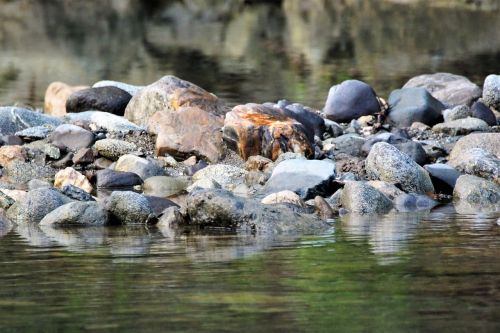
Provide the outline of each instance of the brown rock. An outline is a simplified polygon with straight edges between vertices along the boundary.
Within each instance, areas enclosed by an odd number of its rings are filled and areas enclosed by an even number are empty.
[[[250,156],[246,162],[245,165],[245,169],[249,171],[256,171],[271,172],[274,167],[273,161],[265,157],[258,155],[254,155],[256,156]]]
[[[44,112],[51,115],[56,116],[62,116],[66,114],[66,102],[68,98],[72,93],[85,89],[90,88],[87,86],[70,86],[62,82],[52,82],[48,87],[45,94],[44,105]]]
[[[73,185],[80,188],[89,193],[91,193],[93,189],[92,186],[86,177],[74,169],[70,167],[65,169],[58,172],[55,176],[54,187],[61,188],[66,185]]]
[[[243,159],[247,160],[250,156],[259,155],[276,160],[280,154],[287,152],[301,153],[307,157],[312,157],[314,153],[313,145],[308,138],[304,126],[291,118],[285,116],[273,109],[264,105],[254,104],[247,104],[234,107],[232,111],[226,114],[223,136],[230,147],[238,152]]]
[[[5,167],[9,166],[12,162],[16,161],[20,161],[22,162],[26,161],[27,157],[25,148],[22,146],[16,145],[12,145],[14,146],[4,146],[0,147],[0,166]]]
[[[76,164],[88,164],[94,162],[95,158],[95,156],[93,150],[89,148],[82,148],[77,151],[72,159],[73,163]]]

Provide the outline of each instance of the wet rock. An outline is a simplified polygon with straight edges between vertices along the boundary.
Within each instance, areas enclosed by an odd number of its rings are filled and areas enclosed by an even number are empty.
[[[159,111],[164,112],[175,112],[179,109],[185,107],[191,107],[198,108],[212,114],[223,115],[224,113],[223,106],[216,96],[189,82],[180,79],[174,76],[165,76],[158,81],[138,91],[128,104],[125,113],[125,118],[132,122],[142,126],[147,125],[149,118]]]
[[[86,86],[71,86],[66,84],[62,82],[52,82],[48,87],[45,93],[44,102],[44,113],[54,116],[62,116],[66,114],[66,104],[68,97],[73,93],[90,87]]]
[[[144,194],[153,196],[162,197],[168,197],[182,193],[186,191],[186,189],[189,185],[189,181],[188,177],[177,177],[159,176],[147,178],[144,182],[143,188]]]
[[[46,138],[53,130],[54,129],[46,126],[34,126],[36,127],[32,127],[16,132],[15,135],[22,138],[27,141],[41,140]]]
[[[210,165],[204,168],[197,172],[193,176],[193,181],[197,181],[203,179],[211,179],[219,184],[224,187],[230,185],[234,185],[243,183],[245,177],[248,172],[245,170],[234,166],[223,164],[216,164],[214,165]]]
[[[23,162],[26,161],[27,157],[26,149],[22,146],[18,146],[12,145],[14,146],[4,146],[0,147],[0,166],[4,167],[4,168],[9,166],[10,165],[15,161],[19,161]]]
[[[500,110],[500,75],[491,74],[486,77],[484,82],[483,89],[483,93],[482,98],[487,105],[496,109],[496,110]]]
[[[80,148],[74,155],[72,159],[72,161],[75,165],[84,164],[88,164],[93,163],[95,158],[93,150],[89,148]]]
[[[472,113],[469,106],[465,105],[458,105],[450,109],[443,110],[442,114],[445,122],[449,122],[454,120],[463,119],[472,116]]]
[[[128,154],[120,157],[116,163],[114,170],[128,172],[132,172],[140,176],[144,180],[150,177],[157,176],[161,176],[165,174],[164,170],[158,162],[150,159],[141,158],[137,156]]]
[[[179,208],[179,205],[168,199],[161,197],[154,196],[150,196],[146,195],[146,198],[150,204],[152,208],[153,212],[156,216],[160,216],[164,210],[173,207]]]
[[[79,201],[95,201],[91,194],[79,187],[75,186],[71,184],[67,184],[62,187],[61,192],[68,197],[74,200]]]
[[[72,151],[76,151],[80,149],[89,147],[93,144],[94,140],[94,135],[93,133],[78,126],[73,125],[69,124],[64,124],[59,126],[54,130],[50,136],[49,141],[56,146],[61,149],[66,149]]]
[[[0,191],[0,208],[6,210],[12,206],[15,202],[15,200],[6,194],[4,192]],[[1,224],[0,226],[1,229]],[[0,222],[1,223],[1,219]]]
[[[68,122],[73,124],[84,123],[90,126],[91,125],[97,128],[101,128],[109,132],[119,132],[140,131],[144,129],[144,128],[137,125],[120,116],[115,115],[110,113],[98,111],[87,111],[85,112],[68,114],[65,118]]]
[[[140,176],[134,173],[130,172],[124,172],[116,171],[108,169],[97,171],[96,176],[96,184],[98,188],[125,188],[132,187],[138,185],[142,185],[143,181]]]
[[[334,182],[336,176],[334,163],[326,160],[315,160],[293,159],[291,160],[286,160],[278,164],[274,169],[270,178],[264,187],[263,191],[268,194],[288,190],[297,193],[303,200],[307,200],[313,198],[317,195],[323,196],[327,196],[333,193],[337,188]]]
[[[94,110],[100,111],[122,116],[124,113],[127,105],[132,97],[130,94],[123,90],[116,87],[106,86],[107,87],[91,88],[77,91],[71,94],[68,98],[66,104],[66,111],[69,113],[76,113]]]
[[[111,87],[115,87],[120,89],[126,92],[132,96],[133,96],[141,89],[145,87],[143,86],[138,86],[125,83],[116,81],[106,80],[102,80],[104,81],[99,81],[95,83],[92,87],[92,88]]]
[[[273,161],[265,157],[258,155],[255,156],[253,156],[249,157],[245,164],[245,169],[248,171],[254,171],[271,172],[274,167]]]
[[[1,146],[6,145],[21,145],[23,144],[23,140],[19,137],[14,135],[2,135],[0,139],[0,144]]]
[[[478,148],[482,149],[487,152],[494,155],[498,158],[500,158],[500,145],[498,144],[500,141],[500,133],[473,133],[459,139],[453,148],[449,156],[450,165],[455,164],[454,160],[460,160],[467,156],[469,150],[474,148]]]
[[[315,211],[322,220],[328,220],[334,218],[336,214],[335,212],[325,199],[320,196],[316,196],[314,200],[315,206]]]
[[[344,186],[340,200],[343,207],[352,213],[361,214],[384,214],[391,210],[392,206],[392,202],[383,194],[371,186],[363,182],[348,181]]]
[[[434,73],[421,75],[411,78],[402,88],[425,88],[435,98],[445,105],[453,107],[454,106],[464,104],[470,105],[475,100],[481,96],[482,91],[480,87],[470,81],[470,80],[463,76],[447,73]]]
[[[120,140],[114,139],[105,139],[97,141],[94,145],[94,147],[100,155],[109,159],[113,160],[117,160],[120,156],[128,154],[137,151],[138,148],[135,144]]]
[[[184,107],[175,111],[165,112],[158,112],[151,116],[148,123],[148,132],[157,135],[155,150],[156,155],[161,156],[168,154],[181,159],[194,155],[214,163],[220,160],[223,155],[222,132],[222,127],[224,123],[223,117],[203,110],[195,107]]]
[[[428,91],[422,88],[406,88],[394,90],[390,95],[388,101],[390,108],[388,118],[389,121],[395,125],[401,127],[407,127],[411,126],[413,122],[420,122],[430,126],[442,122],[442,112],[445,108],[443,104],[430,95]]]
[[[40,222],[40,226],[56,226],[60,227],[71,226],[96,226],[107,225],[109,221],[108,213],[103,205],[94,201],[88,201],[86,202],[78,201],[74,202],[68,203],[57,208],[45,216]]]
[[[424,168],[430,175],[434,187],[437,192],[448,194],[452,194],[454,188],[457,180],[460,174],[456,169],[446,164],[436,163],[434,164],[425,165]]]
[[[82,189],[89,193],[91,193],[93,189],[92,186],[86,177],[74,169],[69,167],[56,173],[54,183],[54,187],[59,188],[59,189],[66,185],[73,185]]]
[[[23,200],[18,201],[7,210],[7,217],[12,221],[16,223],[38,223],[49,213],[58,207],[70,202],[71,200],[56,190],[51,188],[43,188],[41,189],[36,189],[28,192],[26,196]]]
[[[487,180],[476,176],[468,175],[463,175],[458,178],[453,194],[455,200],[462,201],[475,206],[487,206],[496,205],[498,209],[498,204],[500,201],[500,187],[499,185]]]
[[[327,118],[334,121],[345,123],[362,116],[374,114],[380,111],[380,107],[374,90],[367,84],[361,81],[355,80],[347,80],[338,85],[331,87],[328,96],[324,109],[324,112]]]
[[[13,135],[18,132],[27,128],[47,125],[56,127],[62,123],[60,119],[37,112],[18,107],[0,107],[0,135]]]
[[[479,148],[474,148],[469,150],[468,150],[466,154],[462,154],[449,161],[449,165],[453,167],[460,172],[492,180],[500,184],[500,159],[483,149]]]
[[[393,200],[397,197],[405,193],[393,184],[383,181],[368,181],[367,184],[368,185],[376,189],[387,197],[388,199]]]
[[[185,224],[186,222],[184,215],[183,215],[178,207],[168,207],[163,211],[161,216],[156,226],[159,228],[176,226]]]
[[[270,194],[265,197],[261,200],[261,203],[267,205],[279,204],[283,204],[285,203],[295,205],[301,207],[305,207],[305,204],[303,200],[294,192],[287,190],[279,192]]]
[[[495,115],[486,105],[479,101],[477,101],[472,105],[471,109],[472,117],[480,119],[487,123],[490,126],[494,126],[497,124],[497,120]]]
[[[29,181],[27,185],[29,190],[32,190],[42,188],[51,188],[52,186],[53,185],[49,182],[45,180],[35,179],[33,179]]]
[[[438,124],[432,127],[432,131],[436,133],[442,133],[454,136],[460,135],[464,135],[468,134],[472,132],[482,131],[486,131],[490,128],[487,123],[480,119],[468,117],[469,118],[460,119]]]
[[[188,165],[185,169],[185,174],[189,176],[191,176],[195,174],[197,172],[207,167],[208,165],[205,161],[201,160],[195,164],[191,166]]]
[[[394,199],[394,204],[396,209],[401,212],[408,212],[422,210],[429,210],[438,205],[436,201],[424,195],[412,194],[414,193],[408,194],[404,193]]]
[[[435,192],[430,178],[427,172],[407,155],[401,152],[395,147],[383,142],[374,144],[366,160],[366,171],[369,178],[375,180],[382,180],[396,185],[406,192],[413,192],[423,194],[430,192]]]
[[[153,209],[147,198],[143,195],[130,191],[114,191],[109,198],[106,206],[111,215],[111,219],[116,221],[121,224],[144,224],[153,222],[154,218]]]

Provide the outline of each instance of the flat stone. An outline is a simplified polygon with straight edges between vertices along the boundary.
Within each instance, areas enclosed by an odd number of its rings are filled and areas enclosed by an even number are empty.
[[[97,141],[94,145],[94,147],[100,155],[107,158],[112,160],[116,160],[123,155],[129,154],[129,153],[137,151],[138,148],[135,144],[120,140],[114,139],[104,139]]]
[[[98,226],[107,225],[109,220],[108,212],[106,210],[100,203],[90,201],[84,202],[78,201],[74,202],[68,203],[57,208],[45,216],[40,222],[40,226],[55,226],[59,227],[72,226]]]
[[[480,119],[468,117],[469,118],[460,119],[438,124],[432,127],[432,131],[438,133],[442,133],[454,136],[460,135],[464,135],[468,134],[472,132],[482,131],[486,131],[490,128],[487,123]]]
[[[85,123],[89,125],[93,125],[99,128],[104,129],[109,132],[122,132],[139,131],[144,130],[144,127],[139,126],[120,116],[115,115],[110,113],[98,111],[86,111],[86,112],[66,114],[65,120],[73,124],[81,123]]]
[[[394,90],[390,95],[388,101],[390,107],[388,117],[389,122],[400,127],[410,127],[413,122],[420,122],[430,126],[442,122],[442,110],[446,109],[442,103],[430,95],[430,94],[425,88],[406,88]]]
[[[80,90],[73,93],[68,97],[66,104],[66,111],[69,113],[75,113],[94,110],[106,112],[113,114],[122,116],[124,113],[127,105],[132,97],[128,92],[113,86],[104,86],[106,87],[91,88]]]
[[[66,149],[74,152],[82,148],[90,147],[93,143],[95,138],[93,133],[87,130],[75,125],[69,124],[64,124],[59,126],[54,130],[50,136],[49,141],[56,146],[61,149]]]
[[[44,102],[44,113],[54,116],[62,116],[66,114],[66,104],[68,97],[73,93],[90,87],[86,86],[71,86],[65,83],[61,82],[52,82],[48,87],[45,93]]]

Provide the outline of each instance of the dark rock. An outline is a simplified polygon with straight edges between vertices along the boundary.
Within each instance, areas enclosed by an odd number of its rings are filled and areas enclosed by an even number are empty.
[[[436,164],[425,165],[424,168],[430,174],[434,187],[437,192],[448,194],[452,194],[456,181],[460,175],[458,171],[452,167],[445,164],[436,163]]]
[[[330,137],[334,137],[334,138],[342,135],[343,133],[343,128],[337,123],[328,119],[326,119],[324,120],[325,124],[325,131],[328,135],[326,136]]]
[[[498,123],[497,122],[495,115],[486,105],[479,101],[477,101],[472,105],[471,109],[472,113],[472,117],[480,119],[484,121],[490,126],[494,126]]]
[[[109,215],[104,206],[97,202],[85,201],[74,202],[68,203],[57,208],[45,216],[40,222],[40,226],[55,226],[59,227],[70,226],[98,226],[107,225],[109,221]]]
[[[73,160],[74,154],[70,152],[71,153],[66,154],[64,157],[57,161],[51,164],[56,168],[64,168],[72,165],[73,164]]]
[[[322,137],[322,136],[326,129],[325,124],[325,119],[313,110],[305,106],[298,103],[289,103],[283,100],[277,103],[275,109],[279,112],[286,116],[294,119],[303,125],[306,129],[308,133],[310,140],[313,140],[314,136]]]
[[[93,144],[94,140],[94,134],[91,132],[78,126],[73,125],[69,124],[64,124],[57,127],[51,134],[49,140],[53,144],[61,149],[66,149],[72,151],[76,151],[80,149],[89,147]]]
[[[326,220],[331,219],[335,217],[335,212],[332,208],[324,198],[320,196],[316,196],[314,200],[315,204],[315,210],[318,215],[322,220]]]
[[[71,184],[67,184],[69,185],[64,185],[61,190],[62,193],[68,197],[74,200],[81,201],[95,201],[91,194],[80,188]]]
[[[416,163],[420,165],[424,165],[427,161],[427,156],[426,152],[420,143],[413,141],[410,140],[406,142],[393,144],[397,149],[411,157]]]
[[[401,89],[395,90],[390,94],[388,102],[390,106],[388,120],[395,125],[401,127],[410,127],[413,122],[420,122],[430,126],[443,121],[442,112],[445,108],[443,104],[430,95],[428,91],[423,88],[405,88]]]
[[[145,196],[152,208],[154,214],[158,216],[160,216],[163,211],[168,208],[173,207],[179,207],[179,205],[168,199],[162,197],[152,196],[147,196],[148,195]]]
[[[72,161],[75,165],[82,164],[89,164],[94,162],[95,158],[94,151],[90,148],[80,148],[74,155],[72,159]]]
[[[91,88],[80,90],[73,93],[69,96],[66,102],[66,111],[69,113],[77,113],[85,111],[94,110],[106,112],[113,114],[122,116],[132,96],[125,91],[116,87],[106,86],[108,87]]]
[[[124,172],[116,171],[108,169],[104,169],[97,172],[96,176],[97,180],[96,183],[98,188],[125,188],[143,184],[141,177],[134,173],[130,172]]]

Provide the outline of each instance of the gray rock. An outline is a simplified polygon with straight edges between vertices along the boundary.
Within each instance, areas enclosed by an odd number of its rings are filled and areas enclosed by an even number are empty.
[[[101,156],[108,158],[112,160],[117,160],[120,156],[128,154],[137,151],[138,148],[135,144],[120,140],[114,139],[105,139],[97,141],[94,145],[94,147]]]
[[[115,191],[110,196],[107,203],[107,208],[111,215],[112,219],[121,224],[142,224],[151,223],[154,219],[153,209],[145,196],[131,191]]]
[[[472,117],[480,119],[487,123],[490,126],[494,126],[497,124],[497,120],[495,114],[484,104],[480,101],[476,101],[471,107]]]
[[[167,197],[179,194],[185,192],[187,187],[189,186],[189,177],[177,177],[159,176],[147,178],[144,182],[143,190],[146,195],[150,195],[160,197]]]
[[[154,196],[150,196],[146,195],[146,198],[150,204],[153,210],[153,212],[156,216],[160,216],[164,210],[173,207],[179,208],[179,205],[168,199],[161,197]]]
[[[15,200],[6,194],[1,191],[0,192],[0,208],[5,210],[11,207],[15,202]],[[0,222],[1,224],[1,220],[0,218]],[[1,225],[0,223],[0,227],[1,229]]]
[[[450,165],[453,165],[455,159],[461,159],[468,154],[468,151],[474,148],[480,148],[491,154],[495,155],[498,158],[500,158],[500,133],[472,133],[458,140],[454,146],[449,156]]]
[[[213,164],[215,165],[210,165],[200,170],[193,175],[193,181],[197,181],[203,179],[211,179],[219,184],[224,187],[230,185],[237,185],[243,183],[248,172],[244,169],[229,165],[223,164]]]
[[[298,103],[291,103],[285,100],[282,100],[273,106],[277,109],[284,115],[292,118],[301,123],[306,129],[308,133],[311,140],[316,136],[321,137],[325,131],[325,120],[320,115],[310,108],[305,106]]]
[[[278,158],[273,162],[275,166],[282,162],[286,160],[297,159],[301,159],[306,160],[306,158],[303,154],[291,152],[285,152],[287,153],[280,154]]]
[[[128,93],[132,96],[133,96],[141,89],[145,87],[143,86],[138,86],[125,83],[116,81],[108,80],[102,80],[104,81],[99,81],[95,83],[92,87],[93,88],[108,87],[116,87],[127,92]]]
[[[456,181],[461,174],[454,168],[446,164],[437,163],[433,164],[425,165],[424,168],[430,175],[434,187],[436,191],[443,193],[450,194],[452,193],[456,183]]]
[[[68,197],[74,200],[81,201],[95,201],[91,194],[80,188],[71,184],[67,184],[69,185],[64,185],[61,190],[62,193]]]
[[[49,141],[53,144],[61,149],[66,149],[72,151],[76,151],[80,149],[89,147],[93,144],[94,140],[94,134],[91,132],[78,126],[70,124],[64,124],[59,126],[58,126],[50,136]]]
[[[445,122],[449,122],[455,120],[466,118],[472,116],[472,113],[469,106],[467,105],[458,105],[450,109],[447,109],[442,112],[443,116]]]
[[[96,175],[96,184],[98,188],[129,188],[138,185],[142,185],[143,181],[140,176],[134,173],[130,172],[124,172],[116,171],[109,169],[105,169],[97,172]]]
[[[468,175],[463,175],[458,178],[453,194],[454,199],[465,202],[472,205],[483,206],[489,206],[496,205],[498,210],[500,199],[500,186],[492,182],[476,176]]]
[[[367,184],[368,185],[376,189],[387,197],[388,199],[393,200],[397,197],[405,193],[393,184],[383,181],[368,181]]]
[[[35,178],[49,180],[53,179],[57,171],[57,170],[49,166],[45,165],[40,165],[35,163],[27,162],[15,161],[8,165],[4,170],[5,172],[3,176],[6,176],[11,182],[19,184],[26,184],[31,180]]]
[[[116,163],[114,169],[115,171],[132,172],[140,176],[144,180],[150,177],[156,176],[160,176],[165,175],[165,171],[162,167],[157,161],[149,159],[142,158],[134,155],[127,154],[120,157]]]
[[[470,105],[475,100],[481,96],[481,91],[480,87],[470,81],[470,80],[463,76],[446,73],[434,73],[421,75],[411,78],[402,88],[424,88],[431,93],[433,97],[440,101],[444,104],[451,107],[462,104]]]
[[[14,135],[15,133],[31,127],[50,125],[55,127],[63,123],[60,119],[37,112],[18,107],[0,107],[0,135]]]
[[[483,89],[483,94],[482,98],[487,105],[492,107],[496,109],[496,110],[500,110],[500,75],[491,74],[486,77],[484,82]]]
[[[174,206],[166,208],[163,212],[156,226],[160,228],[164,227],[168,227],[182,225],[186,223],[186,222],[185,218],[181,212],[179,207],[175,207]]]
[[[366,160],[365,166],[367,174],[370,179],[386,181],[393,184],[397,184],[403,191],[424,194],[428,192],[435,192],[428,173],[407,155],[403,153],[393,146],[383,142],[374,144]]]
[[[278,164],[273,171],[271,176],[264,187],[263,191],[267,194],[289,190],[298,194],[303,200],[307,200],[319,195],[324,197],[333,194],[337,188],[334,184],[336,174],[335,169],[335,164],[327,160],[315,160],[293,159],[291,160],[286,160]]]
[[[500,159],[494,155],[489,153],[485,150],[480,148],[475,148],[468,150],[466,154],[462,154],[449,161],[450,165],[459,171],[468,174],[473,175],[492,180],[500,184]]]
[[[35,179],[33,179],[29,181],[27,185],[29,190],[32,190],[42,188],[49,188],[53,187],[51,183],[45,180]]]
[[[394,199],[394,205],[397,210],[401,212],[407,212],[423,210],[429,210],[438,205],[438,203],[427,196],[424,195],[414,194],[413,193],[409,194],[404,193]]]
[[[349,155],[358,157],[362,156],[362,148],[366,141],[367,140],[356,134],[345,134],[338,137],[331,139],[326,140],[327,143],[332,143],[335,147],[335,154],[341,154],[341,153]]]
[[[0,137],[0,145],[23,145],[24,142],[23,141],[20,137],[13,135],[4,135]]]
[[[93,124],[97,127],[102,128],[109,132],[119,132],[140,131],[145,129],[137,125],[120,116],[109,113],[98,111],[85,111],[87,112],[75,113],[66,114],[65,118],[68,122],[76,124],[77,123],[82,123]]]
[[[72,158],[72,162],[76,165],[81,164],[88,164],[94,162],[95,158],[95,155],[93,150],[89,148],[81,148],[76,152]]]
[[[348,181],[343,188],[341,198],[340,198],[342,206],[350,212],[358,214],[384,214],[391,210],[392,206],[392,202],[383,194],[373,187],[363,182]]]
[[[337,123],[331,120],[327,119],[324,120],[325,124],[325,132],[328,133],[329,137],[334,137],[334,138],[342,135],[343,133],[343,128]]]
[[[132,97],[129,93],[119,88],[112,86],[83,89],[72,93],[68,98],[66,102],[66,111],[69,113],[75,113],[93,110],[96,110],[122,116],[124,113],[127,105]]]
[[[36,127],[32,127],[16,132],[15,135],[20,137],[26,140],[41,140],[46,138],[53,130],[54,129],[47,126],[34,126]]]
[[[62,205],[46,215],[39,223],[42,226],[58,226],[62,227],[67,226],[88,226],[107,225],[109,220],[108,212],[106,210],[104,206],[96,202],[79,202],[73,202]]]
[[[482,131],[486,131],[490,128],[487,123],[480,119],[468,117],[469,118],[460,119],[438,124],[432,127],[432,131],[436,133],[442,133],[454,136],[461,135],[465,135],[474,132]]]
[[[420,143],[416,142],[392,133],[382,133],[369,138],[363,145],[362,150],[363,156],[367,156],[371,150],[374,144],[378,142],[386,142],[394,146],[404,153],[410,156],[417,164],[422,165],[427,161],[427,155],[424,149]]]
[[[445,106],[435,98],[431,96],[429,92],[423,88],[406,88],[395,90],[390,94],[388,101],[390,106],[388,118],[389,121],[399,127],[409,127],[415,122],[420,122],[430,126],[442,122],[442,112],[445,108]]]
[[[43,140],[39,141],[35,141],[25,145],[23,146],[31,151],[36,150],[34,151],[39,151],[41,152],[50,158],[54,160],[56,160],[60,158],[61,157],[61,153],[59,148],[52,144],[46,142],[46,140]]]

